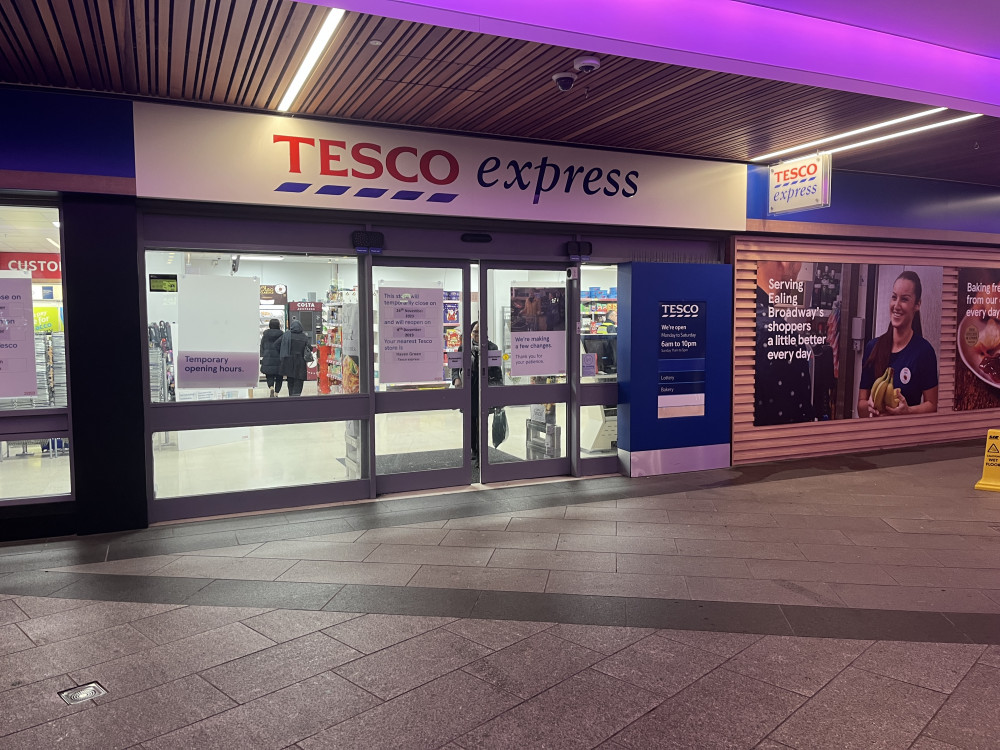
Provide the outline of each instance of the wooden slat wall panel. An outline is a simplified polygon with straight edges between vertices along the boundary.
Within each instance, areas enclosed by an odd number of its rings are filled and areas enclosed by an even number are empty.
[[[815,456],[984,437],[987,430],[1000,425],[1000,409],[973,411],[954,411],[954,371],[956,355],[958,267],[1000,267],[996,250],[989,248],[903,244],[877,244],[748,237],[737,241],[735,279],[733,444],[733,465],[783,458]],[[943,275],[939,372],[939,403],[937,413],[894,419],[847,419],[787,425],[754,427],[754,383],[756,262],[761,260],[790,258],[810,262],[861,263],[943,266]]]

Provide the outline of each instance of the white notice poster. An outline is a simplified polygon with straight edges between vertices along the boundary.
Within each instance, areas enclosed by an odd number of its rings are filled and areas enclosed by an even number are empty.
[[[564,375],[566,371],[565,349],[566,345],[565,330],[543,332],[512,332],[511,337],[511,346],[510,353],[511,361],[510,372],[512,376],[547,376]]]
[[[442,325],[443,315],[443,288],[417,288],[398,286],[385,286],[379,286],[379,379],[381,383],[403,384],[441,381],[443,377],[444,334]]]
[[[184,275],[178,279],[178,350],[175,363],[177,388],[254,387],[259,379],[259,282],[251,277]]]
[[[37,391],[31,275],[29,271],[0,271],[0,399],[36,395]]]

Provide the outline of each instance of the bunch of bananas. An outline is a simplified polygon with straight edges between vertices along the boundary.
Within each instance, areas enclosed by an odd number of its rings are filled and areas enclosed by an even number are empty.
[[[881,377],[874,382],[871,389],[871,396],[875,409],[881,412],[885,407],[896,408],[899,404],[900,389],[894,388],[893,371],[893,367],[888,367]]]

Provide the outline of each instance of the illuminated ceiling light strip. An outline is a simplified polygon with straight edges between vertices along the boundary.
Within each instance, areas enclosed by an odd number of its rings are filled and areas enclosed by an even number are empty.
[[[920,132],[974,119],[982,116],[982,114],[972,114],[960,117],[891,134],[839,147],[828,151],[831,154],[880,142],[909,135]]]
[[[58,249],[60,247],[59,243],[55,241],[50,238],[46,237],[45,239],[54,246]]]
[[[803,144],[753,158],[751,162],[761,161],[795,152],[804,151],[823,144],[883,128],[946,111],[947,107],[939,107],[865,127]]]
[[[345,13],[343,9],[331,8],[315,39],[302,62],[289,87],[277,108],[278,112],[287,112],[291,107],[299,93],[338,27]]]

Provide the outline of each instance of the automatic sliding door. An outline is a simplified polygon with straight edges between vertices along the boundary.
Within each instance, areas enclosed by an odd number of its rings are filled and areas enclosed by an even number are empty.
[[[571,301],[564,266],[541,266],[528,269],[496,266],[483,267],[481,278],[486,300],[480,334],[480,348],[486,354],[479,357],[481,400],[481,452],[487,458],[482,463],[483,482],[570,474],[569,447],[571,396],[568,378],[569,346],[568,330],[574,319],[569,306]],[[498,420],[506,420],[506,432],[497,424]]]
[[[469,265],[425,262],[406,265],[394,260],[399,265],[373,265],[373,281],[376,490],[378,494],[466,484],[470,483],[469,426],[470,389],[465,387],[469,353],[462,346],[463,326],[469,317]]]

